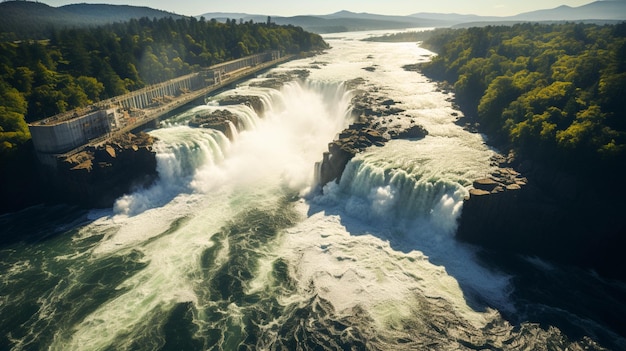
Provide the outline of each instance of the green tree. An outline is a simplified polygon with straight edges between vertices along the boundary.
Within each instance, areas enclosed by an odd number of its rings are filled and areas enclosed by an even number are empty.
[[[520,155],[530,156],[573,170],[582,159],[595,167],[612,170],[626,151],[626,119],[623,112],[626,108],[626,25],[603,26],[567,23],[569,24],[530,24],[472,29],[451,30],[444,34],[435,34],[426,42],[432,42],[439,55],[421,67],[425,74],[436,79],[447,80],[454,85],[457,100],[464,111],[471,116],[475,112],[481,125],[491,138],[518,151]]]
[[[29,140],[30,134],[24,118],[27,108],[27,103],[23,96],[14,88],[10,87],[5,83],[0,80],[0,101],[2,101],[0,108],[0,155],[6,154],[11,152],[17,147]]]
[[[95,78],[93,77],[81,76],[77,78],[77,83],[78,85],[86,95],[88,99],[88,105],[94,102],[99,101],[101,96],[104,91],[104,85]]]
[[[522,90],[515,85],[513,77],[505,76],[499,76],[490,83],[485,93],[481,98],[478,107],[478,116],[483,123],[492,131],[499,128],[503,125],[503,111],[510,103],[518,98]]]

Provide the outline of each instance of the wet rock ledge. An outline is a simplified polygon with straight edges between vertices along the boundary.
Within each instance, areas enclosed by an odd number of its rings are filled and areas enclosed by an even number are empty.
[[[116,199],[134,189],[148,185],[157,178],[156,161],[156,154],[153,148],[156,139],[146,133],[129,133],[113,138],[104,144],[96,146],[90,146],[79,152],[64,158],[58,158],[56,174],[50,179],[55,198],[70,203],[92,208],[111,207]]]
[[[190,127],[215,129],[223,133],[231,142],[234,138],[232,127],[239,131],[244,128],[243,123],[237,115],[225,109],[208,112],[197,113],[188,123]],[[240,105],[245,105],[251,108],[260,116],[263,114],[265,109],[261,98],[257,96],[241,95],[236,94],[222,98],[219,102],[219,106]]]
[[[469,197],[465,200],[458,224],[456,239],[490,249],[502,255],[520,255],[535,256],[552,262],[577,266],[584,269],[592,269],[603,276],[626,280],[626,274],[623,268],[624,235],[626,228],[623,218],[624,206],[608,206],[600,184],[590,184],[584,180],[548,168],[544,165],[509,160],[501,163],[494,174],[475,181]],[[522,171],[523,176],[512,168]]]
[[[198,114],[189,122],[189,126],[199,128],[206,128],[218,130],[223,133],[226,137],[232,141],[235,138],[231,129],[231,125],[239,130],[238,126],[240,122],[238,116],[227,110],[217,110],[210,113],[204,114]]]
[[[337,139],[328,144],[328,151],[324,153],[319,169],[319,181],[322,186],[332,181],[339,182],[346,165],[350,159],[370,146],[382,146],[391,139],[417,139],[425,137],[429,132],[423,127],[415,123],[413,119],[403,114],[404,110],[394,107],[397,102],[383,97],[374,97],[368,93],[361,91],[355,95],[352,101],[353,109],[353,115],[357,116],[357,122],[351,125],[340,133]],[[347,84],[362,85],[362,81],[356,80]]]

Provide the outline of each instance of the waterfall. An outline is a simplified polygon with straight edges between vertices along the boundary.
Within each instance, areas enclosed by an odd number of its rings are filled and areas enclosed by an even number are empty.
[[[508,300],[508,278],[493,273],[476,262],[472,248],[463,245],[454,238],[464,199],[468,192],[467,188],[475,178],[483,172],[488,161],[488,154],[481,150],[465,146],[466,142],[448,137],[428,136],[419,141],[393,140],[380,147],[373,147],[353,157],[346,166],[339,183],[331,182],[325,185],[323,194],[315,197],[311,200],[315,212],[322,209],[326,212],[338,213],[343,224],[351,234],[372,235],[388,242],[392,248],[406,253],[415,251],[423,253],[433,265],[442,267],[457,280],[465,292],[466,299],[475,301],[486,300],[504,310],[510,310],[511,306]]]
[[[358,158],[347,165],[338,189],[353,196],[348,205],[352,207],[351,212],[356,213],[367,213],[367,218],[380,219],[384,218],[391,219],[403,218],[410,219],[433,215],[436,208],[448,210],[449,221],[454,221],[466,192],[459,184],[448,180],[435,178],[425,179],[422,174],[399,168],[382,168],[368,162],[362,158]]]
[[[228,122],[229,132],[232,137],[233,140],[236,140],[239,132],[236,126],[233,122],[229,121]]]
[[[283,77],[281,70],[310,70],[308,80],[285,83],[281,89],[262,88],[263,84],[242,84],[161,123],[161,128],[149,132],[155,137],[159,177],[149,188],[137,189],[118,200],[115,208],[81,212],[73,208],[38,206],[22,213],[0,216],[0,226],[17,239],[0,248],[0,350],[208,350],[357,349],[361,350],[484,349],[625,349],[626,341],[596,317],[605,312],[619,324],[623,302],[624,288],[587,272],[507,255],[491,260],[488,253],[454,240],[456,221],[473,180],[491,172],[491,151],[480,134],[469,133],[455,122],[459,112],[452,109],[448,96],[420,74],[403,70],[403,65],[429,59],[431,54],[413,43],[379,43],[359,41],[367,33],[344,33],[328,38],[333,47],[322,55],[286,62],[267,75]],[[358,79],[377,102],[392,99],[401,111],[430,132],[420,140],[393,140],[380,147],[371,147],[349,160],[340,182],[327,184],[323,192],[309,190],[315,183],[313,167],[333,139],[352,122],[350,102],[353,95],[342,82]],[[226,109],[242,121],[224,126],[238,133],[231,141],[218,130],[189,127],[188,120],[216,109]],[[220,106],[220,100],[230,95],[257,96],[263,104],[262,114],[245,105]],[[397,118],[386,116],[387,126]]]
[[[155,130],[150,133],[158,139],[155,145],[158,178],[155,184],[145,189],[139,189],[118,199],[114,205],[114,212],[129,215],[135,215],[151,208],[161,206],[181,193],[188,193],[193,191],[192,182],[197,170],[206,167],[211,167],[223,161],[230,146],[230,142],[226,136],[220,132],[211,129],[191,128],[184,126],[175,126],[168,128]]]
[[[171,119],[160,128],[150,132],[159,140],[155,146],[159,178],[155,184],[149,188],[136,191],[117,200],[114,209],[118,214],[135,215],[151,208],[161,206],[180,194],[208,191],[228,180],[251,182],[262,176],[283,179],[298,192],[307,192],[313,184],[311,166],[325,150],[328,141],[350,121],[350,95],[341,84],[302,82],[289,82],[281,90],[265,89],[242,86],[235,90],[235,94],[258,96],[264,104],[265,113],[261,116],[251,107],[245,104],[219,106],[219,99],[227,95],[218,95],[206,105],[195,107]],[[232,135],[239,135],[233,144],[221,132],[208,128],[192,128],[184,125],[197,114],[211,112],[217,110],[226,110],[237,116],[238,124],[228,122]]]
[[[433,228],[452,236],[456,229],[456,221],[461,211],[463,200],[468,194],[468,186],[488,169],[488,153],[474,148],[465,141],[449,137],[428,136],[422,140],[414,141],[392,140],[382,148],[373,148],[356,156],[347,164],[339,184],[331,183],[327,184],[324,192],[327,196],[320,197],[317,201],[334,204],[344,204],[345,210],[367,221],[387,222],[408,221],[419,219],[432,221]]]

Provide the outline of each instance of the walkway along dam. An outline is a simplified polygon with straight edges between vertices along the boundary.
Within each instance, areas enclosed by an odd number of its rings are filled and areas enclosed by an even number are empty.
[[[180,107],[202,98],[215,91],[263,70],[293,58],[293,55],[281,55],[279,51],[272,51],[253,55],[211,66],[199,72],[183,76],[161,83],[153,85],[82,108],[60,114],[29,124],[30,131],[36,153],[41,164],[56,169],[59,159],[64,159],[89,147],[103,144],[115,137],[146,126]]]

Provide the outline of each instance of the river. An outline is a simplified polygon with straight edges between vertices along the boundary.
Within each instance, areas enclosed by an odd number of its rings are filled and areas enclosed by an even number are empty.
[[[472,181],[493,171],[490,160],[496,151],[487,146],[482,135],[468,132],[454,123],[457,117],[448,95],[419,73],[404,70],[402,66],[430,59],[432,54],[413,43],[377,43],[358,40],[373,33],[347,33],[324,36],[332,48],[322,55],[283,64],[269,73],[305,69],[311,72],[306,80],[287,82],[281,90],[259,87],[262,75],[166,121],[150,133],[156,137],[159,179],[147,189],[138,189],[118,199],[114,208],[86,211],[64,206],[39,206],[0,217],[0,224],[5,235],[23,238],[0,246],[0,350],[419,350],[426,349],[579,350],[626,349],[625,339],[611,322],[614,311],[624,311],[624,284],[602,279],[596,275],[529,257],[504,257],[455,241],[456,222]],[[338,133],[353,122],[351,99],[356,93],[345,83],[361,77],[361,88],[382,99],[394,99],[404,115],[425,127],[430,134],[421,140],[393,140],[381,147],[371,147],[349,162],[339,184],[331,183],[320,189],[315,180],[315,166]],[[220,108],[234,112],[242,122],[232,141],[216,131],[186,125],[195,113]],[[220,97],[228,94],[257,95],[266,109],[260,116],[248,106],[216,107]]]

